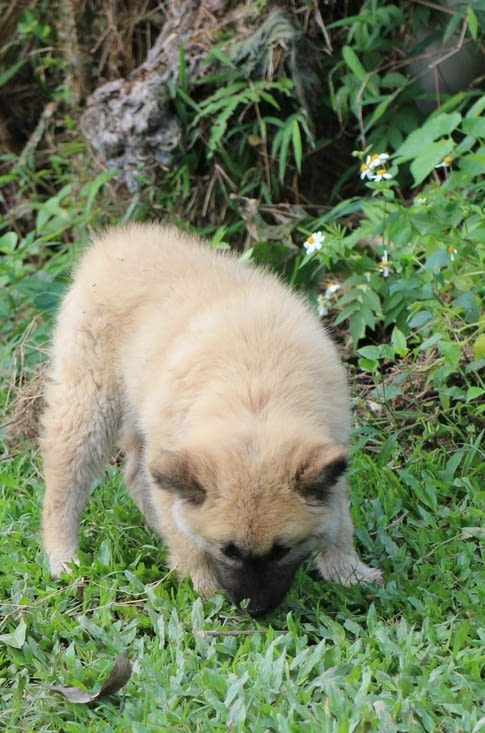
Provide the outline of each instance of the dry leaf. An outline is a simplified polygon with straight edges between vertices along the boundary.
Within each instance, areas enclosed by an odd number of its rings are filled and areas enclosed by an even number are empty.
[[[115,662],[111,671],[98,692],[94,693],[81,690],[75,687],[51,686],[47,687],[52,691],[61,694],[69,701],[76,704],[87,703],[102,697],[114,694],[122,688],[128,681],[132,672],[132,667],[126,651],[116,658]]]
[[[24,620],[22,618],[14,632],[6,633],[0,635],[0,644],[4,644],[11,647],[18,649],[22,649],[25,642],[27,628]]]

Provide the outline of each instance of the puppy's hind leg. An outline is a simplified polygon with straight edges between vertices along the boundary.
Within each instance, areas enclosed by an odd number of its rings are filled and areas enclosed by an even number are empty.
[[[42,519],[43,544],[49,560],[51,576],[56,579],[66,569],[66,564],[74,559],[80,515],[92,484],[112,449],[118,426],[118,407],[116,397],[96,381],[91,374],[78,370],[75,379],[54,380],[48,384],[46,391],[47,408],[43,416],[43,433],[40,441],[46,486]]]

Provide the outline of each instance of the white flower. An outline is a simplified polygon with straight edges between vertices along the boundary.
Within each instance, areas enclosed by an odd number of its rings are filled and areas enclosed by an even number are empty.
[[[387,171],[387,165],[389,158],[389,154],[385,153],[374,153],[371,155],[367,155],[365,162],[362,163],[360,167],[360,175],[361,179],[376,180],[376,172],[378,168]],[[392,177],[389,173],[387,177],[391,178]],[[381,178],[377,179],[377,180],[381,180]]]
[[[332,282],[327,285],[325,292],[325,298],[329,298],[339,290],[341,286],[338,282]]]
[[[449,245],[447,249],[451,262],[452,260],[453,262],[457,254],[457,249],[453,245]]]
[[[362,179],[369,178],[372,173],[373,168],[376,164],[375,162],[378,156],[376,154],[372,155],[367,155],[365,162],[362,162],[360,166],[360,178]]]
[[[326,287],[325,292],[318,295],[318,303],[317,310],[320,317],[326,316],[328,313],[328,309],[331,304],[332,296],[340,289],[341,285],[336,282],[329,282]]]
[[[388,255],[387,250],[384,250],[384,252],[380,262],[377,265],[377,270],[386,278],[388,277],[391,271],[391,264]]]
[[[371,181],[378,182],[384,179],[391,179],[393,176],[389,173],[385,167],[382,167],[375,169],[375,172],[368,176]]]
[[[318,303],[317,310],[319,317],[323,317],[327,315],[328,313],[328,308],[329,302],[325,295],[320,293],[318,296]]]
[[[441,168],[448,169],[451,165],[453,161],[453,159],[451,155],[446,155],[440,163],[435,166],[436,169]]]
[[[308,236],[303,245],[308,255],[312,255],[313,253],[321,249],[325,236],[321,231],[318,231]]]

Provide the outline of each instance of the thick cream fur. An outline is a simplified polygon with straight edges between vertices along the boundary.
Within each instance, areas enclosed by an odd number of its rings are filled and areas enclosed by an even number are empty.
[[[266,552],[276,540],[307,545],[324,577],[345,583],[380,579],[379,571],[365,567],[355,554],[344,478],[340,478],[327,501],[317,506],[307,503],[295,489],[295,474],[314,459],[323,465],[348,447],[350,425],[348,391],[344,372],[334,345],[303,301],[270,274],[244,265],[231,255],[215,253],[194,238],[162,225],[146,224],[111,230],[98,238],[83,254],[59,313],[54,336],[41,443],[46,483],[43,517],[43,539],[53,577],[58,575],[75,556],[80,515],[91,486],[116,444],[121,444],[127,455],[125,478],[131,494],[152,528],[163,537],[169,549],[171,566],[183,575],[190,575],[199,592],[208,593],[217,586],[209,558],[222,542],[237,542],[254,554]],[[160,487],[152,476],[166,451],[179,451],[195,460],[197,479],[206,493],[203,504],[191,503]]]

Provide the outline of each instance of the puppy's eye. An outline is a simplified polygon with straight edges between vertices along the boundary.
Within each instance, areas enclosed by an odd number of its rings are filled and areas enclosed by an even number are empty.
[[[222,554],[223,554],[228,558],[232,560],[241,561],[243,557],[241,550],[233,543],[229,543],[221,549]]]
[[[291,548],[285,546],[280,544],[276,543],[273,547],[270,553],[272,560],[277,561],[282,560],[289,553]]]

